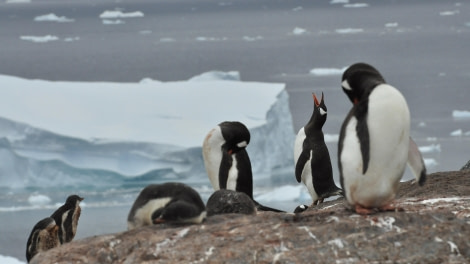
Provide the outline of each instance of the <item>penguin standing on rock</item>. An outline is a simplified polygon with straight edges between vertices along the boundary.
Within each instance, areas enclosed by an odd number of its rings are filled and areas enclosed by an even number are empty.
[[[295,175],[298,182],[303,182],[306,186],[312,199],[312,205],[316,205],[323,202],[324,199],[336,195],[342,195],[342,190],[336,186],[333,177],[332,167],[328,149],[325,143],[322,128],[327,118],[327,109],[324,100],[323,92],[320,102],[314,93],[312,94],[314,103],[313,106],[313,112],[309,121],[305,126],[300,129],[296,137],[294,150],[295,168]],[[306,209],[306,205],[296,208],[296,213]]]
[[[61,244],[70,242],[74,237],[77,231],[78,221],[80,217],[81,212],[81,208],[79,204],[84,198],[77,195],[70,195],[66,200],[65,204],[58,208],[51,216],[59,227],[59,232],[58,230],[59,237]]]
[[[205,167],[210,181],[215,191],[222,189],[232,190],[245,193],[252,199],[258,210],[265,211],[284,212],[280,210],[264,206],[253,200],[253,179],[251,163],[246,148],[250,141],[250,132],[243,123],[235,121],[226,121],[221,123],[210,131],[205,138],[202,147],[202,151]]]
[[[206,215],[205,206],[199,194],[193,188],[181,183],[166,183],[162,184],[155,184],[149,185],[142,190],[135,201],[128,215],[128,230],[148,225],[165,223],[176,224],[183,224],[200,223],[205,219]]]
[[[26,252],[26,258],[28,262],[34,257],[37,253],[46,251],[60,245],[60,242],[58,234],[59,227],[57,226],[55,221],[53,218],[47,217],[38,222],[33,228],[27,241]]]
[[[424,184],[426,176],[426,169],[421,155],[415,143],[410,137],[410,115],[407,103],[402,94],[394,87],[386,83],[381,74],[373,66],[363,63],[358,63],[349,67],[344,73],[342,79],[342,89],[354,105],[346,117],[342,125],[338,147],[338,161],[341,183],[347,200],[359,214],[368,214],[373,213],[375,209],[382,210],[398,210],[393,204],[400,179],[404,172],[407,161],[410,166],[419,184]]]

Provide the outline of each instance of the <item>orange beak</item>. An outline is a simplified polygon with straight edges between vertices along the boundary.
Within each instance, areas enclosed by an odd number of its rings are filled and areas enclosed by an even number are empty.
[[[318,107],[320,104],[318,101],[318,100],[315,94],[313,93],[312,93],[315,105]]]

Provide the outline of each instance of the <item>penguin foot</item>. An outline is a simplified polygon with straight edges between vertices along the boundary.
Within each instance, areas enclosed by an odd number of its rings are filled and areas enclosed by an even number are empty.
[[[376,212],[374,209],[364,207],[358,204],[356,204],[354,209],[357,214],[364,215],[368,215],[372,214]]]
[[[377,209],[382,212],[393,211],[397,212],[402,211],[404,211],[404,208],[397,206],[393,203],[389,203],[391,204],[387,204]]]
[[[325,198],[320,198],[316,200],[312,202],[311,208],[312,207],[318,205],[322,203],[323,203],[324,199]]]

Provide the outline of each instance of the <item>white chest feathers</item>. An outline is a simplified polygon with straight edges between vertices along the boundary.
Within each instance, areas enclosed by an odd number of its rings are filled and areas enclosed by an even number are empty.
[[[318,194],[315,192],[313,184],[312,172],[311,167],[311,161],[313,154],[311,149],[310,151],[310,157],[309,159],[304,165],[301,176],[301,180],[307,188],[311,197],[312,197],[312,201],[316,201],[318,198]],[[298,160],[303,150],[303,143],[306,138],[306,136],[304,127],[302,127],[299,131],[296,137],[294,147],[294,159],[295,163],[297,163]],[[295,167],[297,164],[295,164]]]
[[[202,151],[204,162],[205,167],[210,181],[214,189],[215,190],[219,190],[219,175],[220,165],[223,157],[221,148],[224,143],[224,139],[221,130],[219,126],[217,126],[208,133],[203,142]]]
[[[345,128],[343,142],[343,148],[340,154],[340,160],[342,168],[343,184],[348,202],[352,204],[359,204],[364,207],[379,207],[394,199],[398,183],[404,172],[408,156],[410,121],[409,109],[403,95],[396,89],[388,84],[383,84],[376,87],[369,96],[367,123],[369,135],[369,161],[367,171],[363,175],[363,160],[358,135],[356,131],[357,121],[356,117],[351,118]]]

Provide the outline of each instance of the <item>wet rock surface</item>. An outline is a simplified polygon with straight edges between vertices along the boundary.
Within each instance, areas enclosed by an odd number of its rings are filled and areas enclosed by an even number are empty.
[[[259,212],[255,215],[228,214],[209,217],[202,225],[170,226],[164,225],[145,227],[120,233],[86,238],[69,243],[36,256],[30,263],[470,263],[470,171],[438,172],[430,175],[427,182],[422,188],[412,182],[401,183],[396,202],[405,211],[395,212],[382,212],[367,216],[358,215],[351,211],[344,199],[326,202],[299,214],[292,214],[268,212]]]

